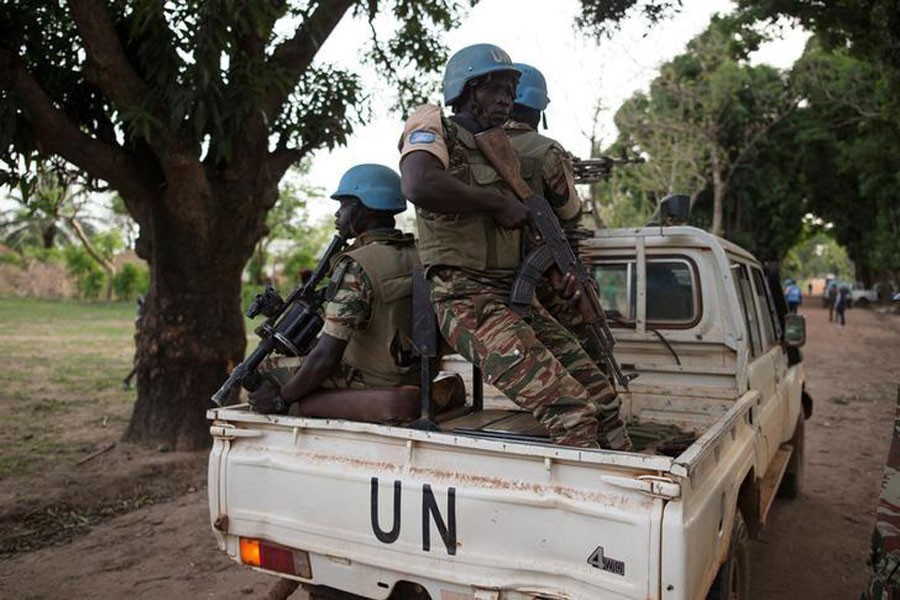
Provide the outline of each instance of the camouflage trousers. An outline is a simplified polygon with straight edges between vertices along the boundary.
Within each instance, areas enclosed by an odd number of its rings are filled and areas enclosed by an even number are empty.
[[[539,304],[535,304],[528,319],[524,319],[509,309],[504,288],[485,285],[457,269],[439,268],[429,271],[432,299],[443,336],[458,353],[481,368],[484,378],[520,406],[530,411],[548,430],[555,443],[570,446],[630,450],[631,444],[619,413],[620,400],[604,375],[585,352],[574,336],[563,327]]]
[[[598,368],[606,374],[605,352],[596,337],[591,332],[583,317],[577,309],[569,305],[553,288],[549,281],[545,278],[539,282],[536,288],[536,296],[540,304],[563,326],[572,333]]]

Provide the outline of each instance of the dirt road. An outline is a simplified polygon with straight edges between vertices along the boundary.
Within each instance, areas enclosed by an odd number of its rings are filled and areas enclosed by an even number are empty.
[[[30,551],[20,549],[0,560],[0,591],[8,598],[207,598],[218,599],[263,597],[272,579],[232,563],[216,550],[207,520],[204,457],[117,445],[76,468],[47,471],[41,478],[7,482],[0,494],[0,524],[6,537],[30,534],[36,546],[61,538],[65,541]],[[876,314],[871,311],[851,310],[845,329],[829,324],[823,309],[804,310],[809,322],[809,340],[805,353],[810,392],[816,401],[814,416],[807,424],[807,463],[805,491],[799,501],[777,501],[761,539],[752,543],[753,599],[858,599],[866,577],[866,562],[882,468],[887,452],[894,410],[895,389],[900,380],[900,317]],[[19,528],[32,531],[17,535],[4,515],[23,514],[22,503],[32,507]],[[48,518],[58,525],[58,531],[47,527]],[[104,508],[91,511],[91,501]]]
[[[828,322],[825,309],[812,308],[800,311],[808,318],[808,342],[804,354],[809,392],[815,400],[814,415],[806,424],[806,468],[803,495],[795,501],[777,500],[763,534],[751,546],[753,600],[799,599],[842,600],[858,598],[867,579],[867,561],[882,473],[888,451],[895,410],[896,390],[900,382],[900,318],[860,309],[847,311],[847,326],[842,328]]]

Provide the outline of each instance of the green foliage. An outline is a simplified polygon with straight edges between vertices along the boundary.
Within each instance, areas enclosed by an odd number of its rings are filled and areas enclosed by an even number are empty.
[[[149,288],[149,270],[144,265],[138,266],[132,263],[125,263],[118,272],[114,275],[112,284],[115,295],[119,300],[133,300],[139,295],[145,295]]]
[[[888,89],[883,106],[889,118],[900,125],[900,35],[900,11],[895,0],[843,0],[839,2],[823,2],[819,0],[739,0],[738,5],[745,18],[775,23],[780,18],[789,18],[814,33],[826,49],[841,53],[846,52],[863,62],[878,66],[882,70],[883,82]]]
[[[780,258],[794,242],[802,213],[802,197],[787,184],[790,174],[785,167],[783,121],[796,100],[782,73],[766,65],[750,66],[746,58],[763,41],[759,32],[732,18],[713,17],[707,30],[689,42],[688,51],[662,66],[659,76],[651,84],[649,93],[639,92],[620,107],[615,118],[620,134],[610,153],[617,154],[617,149],[629,148],[645,154],[648,162],[630,170],[632,174],[612,184],[616,189],[600,189],[615,201],[603,214],[610,225],[645,223],[658,200],[671,193],[689,193],[693,201],[692,223],[706,227],[719,225],[725,236],[757,253],[762,259]],[[717,213],[716,194],[722,201]]]
[[[96,250],[106,259],[111,259],[117,253],[123,250],[125,247],[122,235],[118,230],[110,230],[98,232],[93,236],[92,242]]]
[[[78,279],[78,286],[82,297],[86,299],[98,299],[105,285],[106,281],[105,274],[99,270],[92,270],[82,277]]]
[[[308,164],[304,163],[283,181],[280,187],[278,201],[266,216],[267,233],[257,243],[254,252],[247,264],[247,276],[252,285],[260,285],[271,279],[270,274],[274,272],[279,285],[286,288],[297,284],[300,269],[313,268],[317,256],[325,246],[333,229],[329,224],[313,222],[307,207],[309,201],[322,201],[323,194],[322,190],[309,185],[302,179],[308,171]]]
[[[889,87],[884,79],[884,69],[878,65],[855,58],[847,51],[828,51],[814,38],[795,67],[793,75],[797,86],[806,100],[805,106],[792,117],[790,125],[794,133],[791,148],[796,157],[796,187],[808,200],[808,210],[833,223],[835,240],[845,246],[857,269],[856,278],[868,284],[879,278],[890,278],[900,272],[900,251],[896,240],[900,234],[900,211],[896,198],[900,175],[900,127],[885,110],[889,103]]]
[[[127,132],[127,146],[135,150],[169,132],[199,157],[208,139],[207,159],[212,165],[230,162],[250,120],[262,115],[281,147],[293,146],[307,150],[343,144],[361,118],[358,108],[368,101],[356,73],[326,63],[304,64],[299,72],[291,63],[294,57],[320,46],[344,12],[353,7],[373,22],[377,15],[391,12],[399,27],[386,42],[377,38],[374,25],[368,58],[397,90],[400,105],[412,106],[428,88],[421,75],[439,70],[447,56],[439,34],[456,25],[461,6],[454,0],[396,0],[392,2],[352,2],[327,8],[305,2],[235,2],[231,0],[194,0],[170,3],[110,0],[105,5],[123,45],[127,60],[145,86],[140,100],[113,105],[107,91],[87,80],[82,64],[84,48],[69,5],[28,0],[3,0],[0,4],[0,46],[18,55],[52,99],[104,142],[113,143],[115,130]],[[9,179],[17,184],[22,174],[16,164],[16,157],[35,158],[35,141],[25,106],[0,86],[0,156]],[[302,43],[288,50],[286,41],[296,33]],[[273,94],[290,99],[283,106],[273,106]]]
[[[4,252],[0,254],[0,264],[6,264],[16,266],[22,266],[23,262],[22,257],[16,253],[10,252]]]
[[[853,271],[845,249],[830,235],[822,230],[805,236],[800,242],[789,250],[783,264],[782,275],[791,277],[798,281],[806,279],[822,277],[833,274],[838,280],[849,281],[853,280]]]
[[[582,0],[581,5],[581,12],[575,21],[579,26],[599,38],[610,37],[617,29],[621,21],[632,16],[642,16],[651,26],[679,11],[682,4],[682,0]]]
[[[105,284],[105,276],[103,272],[86,250],[79,246],[68,246],[63,252],[67,272],[75,281],[81,297],[87,299],[97,299]]]

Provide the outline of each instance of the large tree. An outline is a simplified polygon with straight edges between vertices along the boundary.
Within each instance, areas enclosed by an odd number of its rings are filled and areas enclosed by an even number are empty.
[[[343,17],[352,11],[373,22],[369,57],[410,99],[410,92],[428,93],[428,86],[412,86],[408,77],[413,71],[434,72],[446,58],[437,33],[453,26],[458,5],[452,0],[394,0],[390,2],[351,0],[290,1],[280,0],[186,0],[182,2],[107,0],[0,0],[0,161],[5,181],[16,184],[26,171],[25,162],[58,155],[84,172],[88,183],[102,182],[118,192],[141,229],[136,250],[151,266],[151,284],[137,336],[138,399],[125,437],[130,440],[159,442],[182,448],[203,447],[209,440],[204,414],[212,393],[244,353],[245,336],[239,301],[242,269],[265,230],[265,215],[277,200],[278,183],[288,168],[316,149],[345,142],[365,96],[358,75],[315,61],[318,51]],[[397,28],[389,39],[377,39],[374,19],[382,11]]]
[[[808,198],[810,210],[834,225],[834,235],[846,248],[857,269],[857,277],[870,285],[877,279],[895,277],[900,271],[900,205],[897,201],[897,190],[900,185],[900,124],[890,110],[892,94],[883,66],[873,61],[856,58],[846,49],[825,50],[817,39],[812,39],[793,71],[797,87],[804,97],[804,105],[792,119],[791,127],[794,131],[793,152],[803,160],[797,161],[797,184]]]
[[[662,66],[660,74],[651,84],[649,94],[639,92],[618,110],[615,120],[620,132],[619,145],[638,148],[649,155],[647,165],[641,169],[645,188],[660,194],[680,192],[690,194],[694,200],[707,190],[712,194],[712,232],[718,235],[726,234],[726,200],[729,196],[733,177],[756,160],[767,134],[793,109],[795,99],[780,72],[766,65],[749,65],[747,56],[757,48],[761,38],[756,32],[729,18],[713,17],[708,28],[689,43],[686,52]]]

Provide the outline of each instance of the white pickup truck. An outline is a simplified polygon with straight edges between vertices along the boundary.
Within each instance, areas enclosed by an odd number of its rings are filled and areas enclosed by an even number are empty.
[[[581,243],[581,256],[597,280],[603,304],[615,318],[616,355],[625,370],[639,375],[622,394],[624,415],[638,442],[647,431],[665,431],[663,438],[631,453],[554,446],[534,418],[486,387],[483,402],[475,401],[439,417],[440,432],[336,419],[253,414],[245,404],[208,411],[214,443],[209,460],[209,505],[211,522],[219,547],[235,560],[275,575],[300,581],[314,598],[421,600],[658,599],[747,598],[749,579],[747,540],[763,525],[776,493],[797,494],[802,471],[804,371],[795,346],[802,343],[802,317],[790,317],[786,336],[760,264],[742,248],[693,227],[603,230]]]

